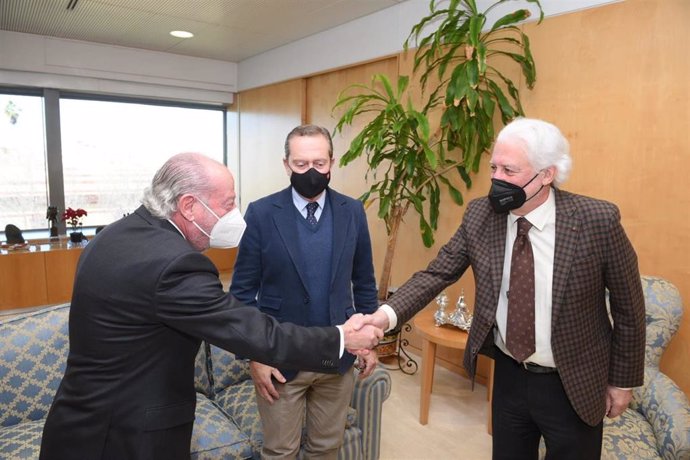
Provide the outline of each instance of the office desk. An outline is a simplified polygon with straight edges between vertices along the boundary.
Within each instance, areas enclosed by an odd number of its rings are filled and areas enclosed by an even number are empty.
[[[39,241],[30,243],[25,249],[16,250],[0,249],[0,310],[8,310],[63,303],[71,300],[74,278],[78,261],[83,249],[88,243],[70,243],[68,237],[61,237],[60,239],[50,242]],[[220,271],[227,272],[232,270],[236,254],[236,249],[209,249],[205,253],[214,263]]]
[[[54,242],[34,244],[30,243],[25,249],[15,250],[0,249],[0,310],[20,308],[61,303],[70,300],[74,275],[83,244],[70,243],[67,239],[60,239]]]

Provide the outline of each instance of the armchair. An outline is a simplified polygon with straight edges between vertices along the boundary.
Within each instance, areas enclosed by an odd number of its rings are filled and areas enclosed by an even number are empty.
[[[683,312],[682,302],[677,288],[669,282],[660,278],[648,276],[641,276],[646,312],[646,337],[644,385],[633,390],[633,398],[629,407],[624,413],[614,419],[604,418],[602,449],[601,459],[610,460],[650,460],[654,459],[675,460],[690,460],[690,404],[687,397],[671,379],[660,371],[659,366],[661,357],[673,336],[678,331]],[[542,439],[540,450],[540,458],[544,459],[545,447]]]
[[[609,459],[690,459],[690,405],[686,396],[673,381],[659,370],[661,356],[679,327],[683,312],[683,305],[678,291],[673,284],[660,278],[642,276],[642,282],[645,299],[647,327],[646,333],[645,374],[644,386],[633,389],[633,399],[630,406],[621,416],[614,419],[605,418],[604,425],[602,458]]]

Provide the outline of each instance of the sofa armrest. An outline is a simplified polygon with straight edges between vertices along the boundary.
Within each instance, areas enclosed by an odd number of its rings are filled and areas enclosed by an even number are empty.
[[[647,373],[648,380],[645,384],[645,390],[639,403],[637,410],[642,413],[651,425],[657,442],[657,448],[662,458],[667,459],[677,459],[690,458],[690,411],[690,404],[687,397],[671,379],[661,372]]]
[[[382,404],[389,397],[391,389],[391,379],[388,371],[379,366],[375,369],[371,375],[364,379],[356,378],[355,386],[351,401],[351,406],[356,409],[357,415],[356,425],[361,429],[362,433],[363,458],[374,460],[379,458],[381,430]]]

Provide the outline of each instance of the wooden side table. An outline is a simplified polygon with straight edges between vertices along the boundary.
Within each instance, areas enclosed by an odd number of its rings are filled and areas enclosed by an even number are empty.
[[[437,345],[463,350],[465,349],[468,337],[468,333],[458,328],[451,326],[444,326],[436,327],[433,316],[436,311],[432,308],[426,308],[415,316],[413,321],[416,332],[423,338],[422,349],[422,376],[420,406],[420,415],[419,420],[421,425],[426,425],[428,421],[431,394],[433,383],[436,351]]]

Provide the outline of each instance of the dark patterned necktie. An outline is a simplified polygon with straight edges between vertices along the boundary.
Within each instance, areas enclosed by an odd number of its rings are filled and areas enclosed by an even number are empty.
[[[314,226],[317,224],[317,219],[316,221],[315,213],[319,206],[317,202],[310,202],[306,205],[307,211],[307,218],[306,218],[308,223]]]
[[[535,352],[535,290],[534,286],[535,278],[534,260],[532,248],[528,235],[532,224],[523,217],[517,219],[518,229],[512,252],[509,289],[506,341],[507,349],[517,361],[522,362]]]

